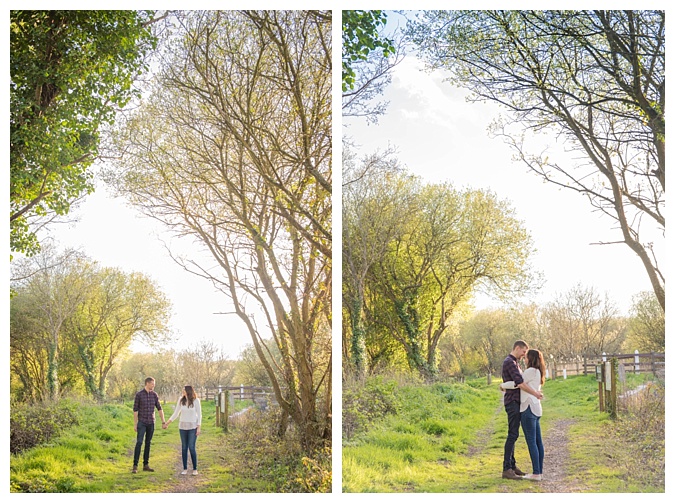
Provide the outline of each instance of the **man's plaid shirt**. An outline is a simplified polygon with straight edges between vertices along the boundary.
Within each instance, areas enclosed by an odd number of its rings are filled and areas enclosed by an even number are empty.
[[[510,354],[504,360],[502,368],[502,376],[503,382],[514,381],[515,385],[523,384],[522,372],[515,357]],[[520,403],[520,388],[510,389],[506,390],[504,398],[504,406],[512,402],[516,402]]]
[[[134,412],[138,412],[138,420],[146,424],[153,424],[155,420],[154,409],[162,410],[157,393],[153,391],[147,391],[145,388],[136,393],[133,410]]]

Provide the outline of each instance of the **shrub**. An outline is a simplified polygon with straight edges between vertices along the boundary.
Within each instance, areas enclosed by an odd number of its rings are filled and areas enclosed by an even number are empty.
[[[387,415],[396,415],[399,411],[402,404],[397,394],[398,387],[396,382],[390,380],[386,381],[380,377],[368,378],[365,383],[359,382],[343,387],[343,437],[348,440],[359,430],[365,430],[371,422]]]
[[[57,435],[65,428],[78,424],[78,418],[74,411],[73,404],[66,402],[57,402],[59,403],[30,405],[19,403],[13,404],[10,413],[10,454],[17,454],[25,450],[47,442]]]

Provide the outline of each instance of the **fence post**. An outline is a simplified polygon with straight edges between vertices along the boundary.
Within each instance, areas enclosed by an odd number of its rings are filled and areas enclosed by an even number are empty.
[[[634,368],[634,372],[635,374],[639,374],[640,372],[640,361],[639,352],[636,348],[635,352],[634,361],[635,363]]]
[[[224,393],[224,403],[222,408],[224,419],[223,417],[224,423],[224,431],[228,432],[229,410],[229,396],[230,392],[231,391],[227,390]]]
[[[567,367],[563,368],[563,379],[566,380],[567,378],[567,368],[565,368]]]
[[[605,376],[604,375],[604,365],[600,364],[596,364],[596,380],[598,381],[599,397],[599,411],[602,412],[605,410],[604,401],[604,392],[603,388]]]
[[[220,416],[219,412],[220,408],[220,394],[216,394],[215,397],[216,414],[215,415],[216,423],[216,427],[220,427]]]
[[[611,361],[611,391],[610,395],[612,404],[610,414],[611,419],[617,419],[617,379],[616,379],[618,367],[618,360],[615,356]]]

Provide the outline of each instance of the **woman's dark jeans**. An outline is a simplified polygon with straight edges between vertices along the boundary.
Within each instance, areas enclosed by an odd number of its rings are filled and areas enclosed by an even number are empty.
[[[197,471],[197,457],[196,450],[197,428],[188,430],[179,429],[182,446],[182,455],[183,469],[187,471],[188,451],[189,450],[192,461],[193,469]]]
[[[540,425],[540,417],[535,415],[529,407],[521,414],[521,423],[523,431],[528,447],[532,463],[533,470],[533,474],[537,475],[543,473],[544,450]]]

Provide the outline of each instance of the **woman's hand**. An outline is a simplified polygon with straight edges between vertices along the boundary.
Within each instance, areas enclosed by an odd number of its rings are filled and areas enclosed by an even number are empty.
[[[196,435],[199,436],[201,432],[201,426],[197,426],[197,428]]]

